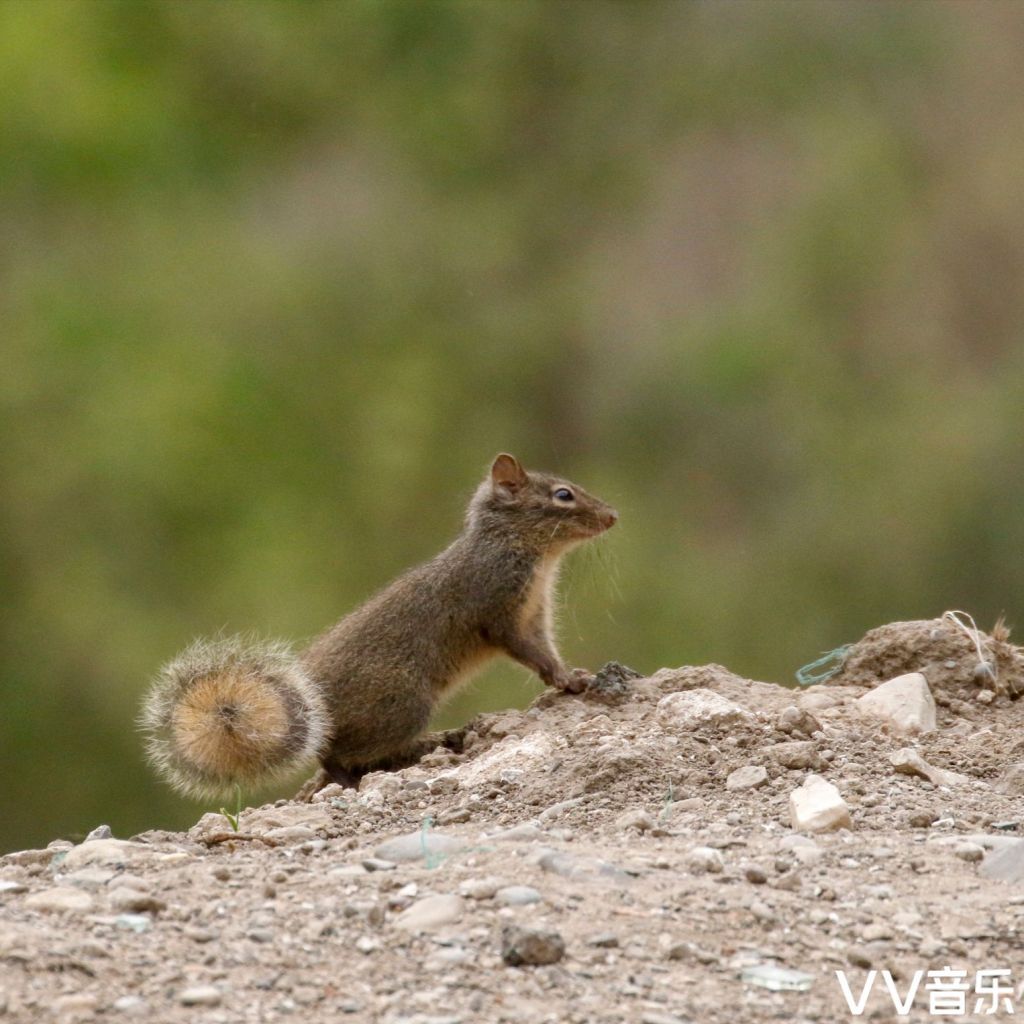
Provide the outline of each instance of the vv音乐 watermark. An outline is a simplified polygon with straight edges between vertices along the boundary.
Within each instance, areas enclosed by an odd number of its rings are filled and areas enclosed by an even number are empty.
[[[965,1015],[970,1012],[976,1015],[1015,1015],[1015,1002],[1024,1004],[1024,981],[1015,989],[1010,968],[986,968],[977,970],[971,975],[965,970],[955,969],[948,965],[941,969],[916,971],[907,979],[898,982],[888,970],[869,970],[862,985],[852,984],[843,970],[835,970],[838,983],[852,1016],[861,1016],[873,991],[886,991],[898,1016],[908,1016],[913,1008],[921,1009],[926,1002],[929,1014],[936,1017]]]

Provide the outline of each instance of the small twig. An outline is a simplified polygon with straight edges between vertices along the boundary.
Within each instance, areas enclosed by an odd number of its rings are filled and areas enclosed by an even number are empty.
[[[247,841],[260,842],[268,846],[273,847],[284,845],[283,841],[255,834],[229,831],[222,831],[200,837],[199,841],[209,846],[231,841]]]

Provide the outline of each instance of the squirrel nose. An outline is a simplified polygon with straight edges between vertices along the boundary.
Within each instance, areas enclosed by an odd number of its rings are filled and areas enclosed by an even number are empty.
[[[613,527],[619,518],[617,510],[610,508],[605,514],[604,521],[607,528]]]

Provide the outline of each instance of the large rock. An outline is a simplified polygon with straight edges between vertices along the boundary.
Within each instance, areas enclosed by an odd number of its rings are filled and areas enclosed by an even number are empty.
[[[121,868],[152,857],[157,853],[154,849],[145,845],[117,839],[98,839],[84,842],[66,852],[61,865],[61,871],[70,872],[87,867]]]
[[[447,857],[464,850],[467,844],[458,838],[436,831],[421,830],[390,839],[376,848],[374,852],[376,857],[386,861],[397,863],[413,862],[422,859],[428,862],[439,862]]]
[[[300,841],[314,837],[316,832],[330,828],[334,824],[330,807],[320,803],[293,803],[280,806],[271,805],[243,811],[240,827],[244,831],[260,835],[267,835],[287,841]],[[291,829],[304,830],[291,833],[284,831]],[[220,824],[222,828],[226,824],[222,817]]]
[[[907,747],[896,751],[889,755],[889,760],[895,771],[902,774],[915,775],[926,779],[937,786],[946,786],[950,787],[962,785],[971,781],[969,777],[956,772],[932,766],[913,748]]]
[[[54,887],[34,893],[25,898],[25,908],[51,912],[71,912],[80,913],[89,911],[93,908],[94,900],[88,893],[78,889],[67,887]]]
[[[819,832],[852,827],[849,809],[836,787],[821,777],[813,774],[807,777],[802,786],[792,792],[789,801],[791,821],[793,830]]]
[[[861,713],[884,722],[891,731],[906,735],[932,732],[936,727],[936,706],[926,679],[921,673],[914,672],[896,677],[874,688],[856,701],[856,707]]]
[[[988,878],[1013,883],[1019,883],[1024,882],[1024,840],[1017,841],[995,850],[986,857],[979,868],[979,874]]]
[[[724,868],[723,858],[718,850],[705,846],[698,846],[691,849],[688,853],[686,859],[687,866],[692,874],[712,873],[716,874],[722,872]]]
[[[456,921],[461,917],[464,907],[463,899],[453,894],[441,894],[422,898],[402,912],[395,920],[395,927],[412,932],[430,931]]]
[[[753,721],[752,713],[706,687],[668,694],[660,700],[657,706],[657,715],[663,727],[674,730],[689,731],[702,726],[727,726]]]
[[[1019,762],[1007,766],[994,784],[996,791],[1013,797],[1024,797],[1024,763]]]

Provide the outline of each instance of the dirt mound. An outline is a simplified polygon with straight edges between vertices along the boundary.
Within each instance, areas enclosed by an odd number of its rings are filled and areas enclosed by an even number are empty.
[[[1004,687],[973,679],[974,643],[939,620],[874,629],[848,655],[841,677],[798,691],[740,678],[719,665],[665,669],[646,679],[607,672],[608,685],[578,697],[546,692],[527,710],[477,716],[454,741],[401,772],[368,774],[357,791],[330,786],[308,804],[285,802],[243,811],[236,832],[222,814],[206,814],[186,835],[152,831],[127,842],[103,838],[12,854],[0,861],[0,1021],[156,1020],[161,1022],[356,1021],[413,1024],[532,1021],[670,1024],[851,1018],[835,972],[844,970],[858,998],[871,969],[891,971],[903,995],[917,972],[951,967],[968,972],[1018,966],[1021,919],[1024,702],[1010,700],[1019,655],[1004,640],[989,639]],[[909,671],[923,671],[938,705],[937,728],[914,736],[860,704],[869,686]],[[842,804],[834,831],[794,830],[794,795],[814,793]],[[881,980],[866,1005],[872,1019],[898,1019]],[[930,1020],[929,995],[923,980],[908,1020]]]
[[[945,618],[892,623],[870,630],[860,641],[849,648],[842,661],[842,669],[830,682],[834,685],[855,684],[872,685],[905,673],[922,672],[934,692],[966,700],[973,699],[984,690],[1016,696],[1024,693],[1024,652],[1008,641],[1009,631],[999,623],[990,633],[972,629],[971,623]]]

